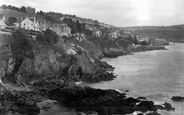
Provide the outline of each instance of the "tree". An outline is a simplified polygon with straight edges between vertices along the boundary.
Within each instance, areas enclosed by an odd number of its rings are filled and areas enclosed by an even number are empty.
[[[133,43],[136,45],[139,44],[137,39],[135,35],[134,35],[133,39]]]
[[[1,7],[2,9],[6,9],[7,7],[4,3]]]
[[[8,5],[7,8],[12,10],[12,6],[10,5]]]
[[[32,46],[28,38],[28,35],[24,32],[20,30],[15,31],[12,35],[12,38],[10,42],[11,50],[12,53],[15,60],[15,64],[14,68],[10,74],[6,76],[8,77],[5,79],[7,79],[12,82],[14,83],[18,82],[17,81],[16,73],[20,70],[19,69],[22,64],[22,61],[23,63],[25,57],[28,57],[32,50]]]
[[[23,5],[20,9],[21,12],[27,12],[26,9],[25,5],[24,7]]]
[[[38,13],[38,14],[43,16],[44,14],[44,13],[41,9]]]
[[[7,25],[9,26],[13,26],[14,24],[17,20],[15,17],[9,17],[7,21],[6,22]]]
[[[53,31],[49,29],[47,29],[44,33],[44,35],[46,42],[50,44],[51,45],[53,45],[57,43],[59,39],[59,37],[56,32]]]
[[[71,21],[73,20],[69,18],[69,19],[66,18],[62,21],[68,24],[67,25],[71,28],[71,33],[73,34],[77,32],[75,24],[75,22]]]
[[[76,22],[76,28],[78,32],[81,32],[82,30],[81,26],[78,20]]]
[[[40,43],[45,43],[46,42],[45,38],[43,34],[38,34],[36,37],[36,41]]]
[[[24,31],[18,30],[16,31],[12,34],[12,39],[10,43],[11,48],[12,52],[12,53],[17,54],[26,55],[26,53],[32,50],[32,46],[28,38],[28,36]]]

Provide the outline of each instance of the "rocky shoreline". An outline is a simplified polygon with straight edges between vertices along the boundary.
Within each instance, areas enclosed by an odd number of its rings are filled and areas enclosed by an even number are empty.
[[[78,113],[82,112],[85,113],[95,113],[98,115],[124,114],[131,114],[137,111],[140,113],[147,113],[147,115],[151,113],[158,113],[157,110],[175,111],[174,110],[174,108],[169,103],[165,103],[162,105],[155,105],[154,102],[150,101],[145,98],[137,98],[127,97],[125,93],[121,93],[117,91],[111,89],[107,90],[96,89],[84,86],[63,86],[63,83],[58,81],[47,81],[45,80],[41,82],[34,83],[31,87],[32,90],[28,91],[20,91],[4,89],[7,91],[1,96],[1,102],[3,105],[1,109],[1,114],[10,112],[16,114],[16,113],[32,115],[37,114],[39,114],[41,110],[44,111],[48,111],[52,107],[50,106],[45,106],[47,105],[39,106],[38,107],[39,103],[44,102],[44,100],[56,100],[62,106],[69,108],[77,112]]]
[[[2,114],[10,112],[30,115],[39,114],[41,110],[48,110],[51,106],[38,106],[40,102],[44,102],[46,100],[56,100],[60,104],[77,112],[94,112],[100,115],[119,114],[128,114],[136,111],[140,111],[144,113],[150,111],[156,113],[158,109],[165,110],[175,110],[170,104],[166,103],[162,105],[155,105],[154,102],[147,100],[143,100],[130,97],[126,97],[126,93],[120,93],[114,90],[107,90],[95,89],[88,87],[76,86],[75,82],[80,82],[78,81],[93,83],[97,83],[103,81],[107,81],[115,79],[116,77],[113,73],[114,67],[113,67],[107,63],[100,60],[103,57],[110,57],[112,58],[123,55],[131,54],[131,52],[163,49],[163,47],[154,46],[154,47],[142,46],[136,49],[133,49],[131,41],[123,40],[119,40],[102,37],[103,38],[97,38],[83,39],[79,41],[74,38],[59,38],[60,40],[56,43],[51,45],[47,44],[39,43],[36,41],[31,41],[26,38],[26,43],[30,45],[30,49],[24,50],[28,46],[23,47],[16,41],[15,41],[18,45],[21,53],[17,53],[16,49],[12,49],[12,51],[6,50],[10,47],[1,48],[4,56],[1,56],[0,65],[1,63],[0,71],[2,83],[1,90],[1,103],[0,110]],[[27,36],[19,31],[15,34],[20,34],[24,37]],[[11,88],[8,88],[6,84],[10,84]],[[2,37],[7,38],[7,35]],[[26,90],[28,87],[29,91]]]
[[[132,51],[135,52],[140,52],[147,51],[160,50],[168,50],[164,47],[166,46],[136,46],[132,48]]]

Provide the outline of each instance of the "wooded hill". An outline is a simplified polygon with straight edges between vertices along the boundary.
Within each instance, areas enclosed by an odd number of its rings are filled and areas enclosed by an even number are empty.
[[[170,41],[177,42],[184,42],[184,25],[174,25],[172,26],[146,26],[130,27],[125,27],[124,29],[132,31],[133,33],[143,37],[144,36],[146,36],[152,38],[161,38],[166,39]]]

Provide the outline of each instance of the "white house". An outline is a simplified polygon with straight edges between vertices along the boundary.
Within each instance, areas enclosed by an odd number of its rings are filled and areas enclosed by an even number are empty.
[[[4,29],[6,27],[5,20],[5,16],[4,15],[0,15],[0,29]]]
[[[21,28],[28,30],[34,30],[34,24],[27,16],[21,23]]]
[[[101,37],[102,36],[102,32],[99,30],[94,30],[92,33],[93,35],[97,37]]]
[[[36,17],[26,17],[22,22],[21,20],[20,27],[27,30],[31,30],[40,31],[40,28],[38,20],[37,21]]]

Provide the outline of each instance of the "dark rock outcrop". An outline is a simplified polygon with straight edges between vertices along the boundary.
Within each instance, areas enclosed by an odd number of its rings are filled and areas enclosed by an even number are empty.
[[[126,98],[125,94],[122,94],[114,90],[107,90],[95,89],[87,87],[82,87],[74,86],[76,87],[71,87],[59,88],[52,90],[49,91],[49,97],[54,100],[56,100],[61,104],[70,108],[72,108],[79,112],[88,111],[95,111],[99,114],[101,115],[114,114],[129,114],[134,112],[135,111],[140,111],[145,112],[150,111],[155,112],[159,109],[166,110],[173,110],[172,106],[171,106],[167,103],[162,106],[162,108],[160,108],[156,105],[154,105],[154,102],[150,101],[142,101],[137,99],[131,98],[133,97]]]
[[[145,114],[148,115],[161,115],[161,114],[156,112],[152,112],[152,113]]]
[[[167,49],[163,46],[134,46],[132,49],[133,52],[138,52],[147,51],[160,50],[165,50]]]
[[[173,96],[171,99],[176,102],[183,102],[184,101],[184,97],[178,96]]]
[[[26,114],[31,115],[38,114],[40,112],[40,108],[37,105],[35,100],[31,99],[32,98],[27,95],[27,92],[23,92],[11,91],[5,91],[4,94],[1,95],[1,101],[2,105],[1,105],[3,109],[2,110],[1,112],[4,113],[6,113],[10,111],[13,113],[16,113],[17,112],[21,114]]]

